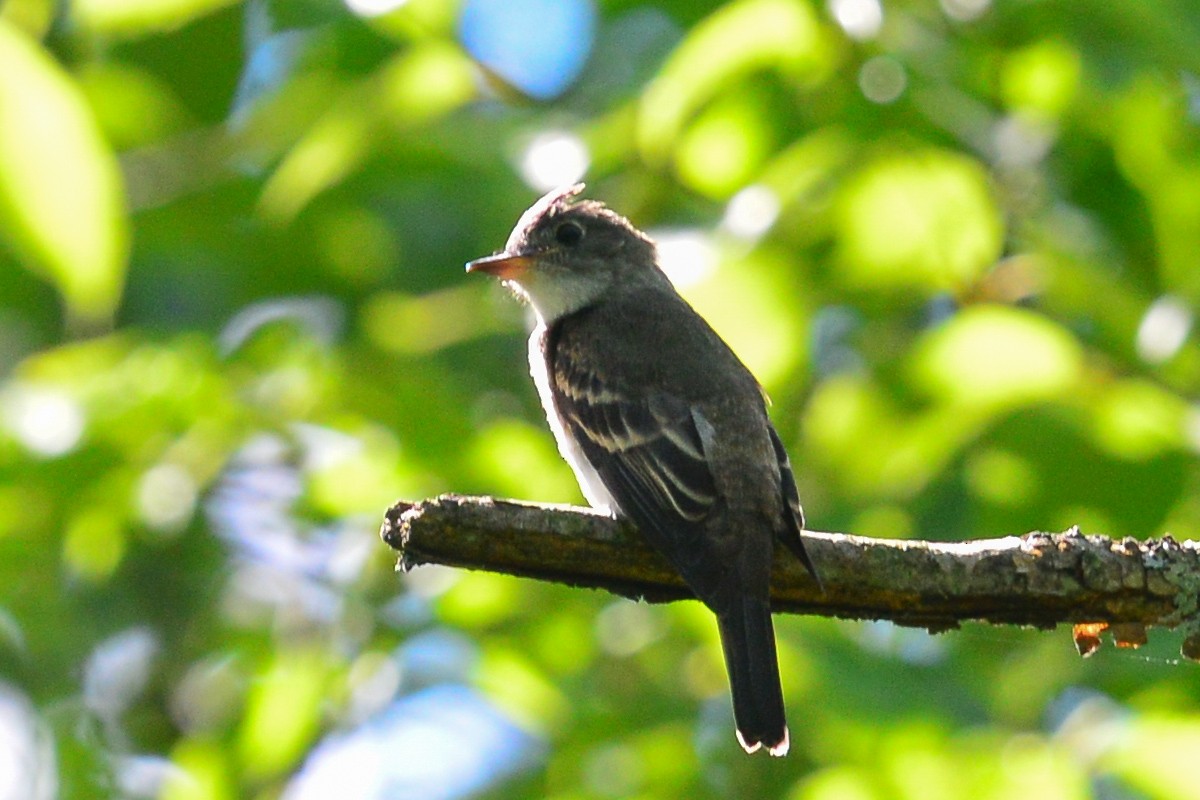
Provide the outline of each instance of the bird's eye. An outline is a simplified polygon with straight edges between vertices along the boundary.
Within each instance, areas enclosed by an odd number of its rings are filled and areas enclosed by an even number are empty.
[[[566,246],[573,246],[579,243],[584,236],[584,229],[579,223],[572,221],[565,221],[556,228],[554,235],[557,242]]]

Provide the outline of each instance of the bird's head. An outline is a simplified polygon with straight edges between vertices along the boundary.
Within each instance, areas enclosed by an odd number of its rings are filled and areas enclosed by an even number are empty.
[[[469,262],[466,267],[468,272],[485,272],[500,279],[531,306],[542,320],[551,321],[592,304],[614,288],[660,283],[666,279],[657,266],[654,243],[625,219],[598,202],[584,200],[572,202],[584,188],[583,183],[552,191],[541,198],[523,214],[511,234],[502,252]]]

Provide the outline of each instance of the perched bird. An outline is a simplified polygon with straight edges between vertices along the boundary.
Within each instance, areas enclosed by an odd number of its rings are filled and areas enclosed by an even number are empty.
[[[748,753],[765,746],[772,755],[785,756],[789,745],[769,600],[769,580],[776,540],[785,543],[817,578],[801,538],[804,521],[789,459],[766,413],[766,398],[757,382],[728,346],[676,291],[658,265],[655,244],[626,219],[596,201],[575,200],[583,184],[547,193],[522,215],[501,253],[469,262],[466,271],[493,274],[533,308],[538,322],[529,342],[530,369],[561,454],[569,462],[590,505],[629,519],[678,571],[697,597],[716,615],[730,681],[738,740]]]

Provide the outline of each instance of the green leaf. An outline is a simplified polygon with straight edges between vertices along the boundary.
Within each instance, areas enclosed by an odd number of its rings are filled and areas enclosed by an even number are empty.
[[[1081,83],[1081,66],[1079,54],[1067,43],[1052,38],[1017,51],[1008,56],[1003,68],[1002,79],[1002,91],[1007,105],[1017,111],[1032,114],[1036,117],[1054,119],[1059,117],[1067,110],[1077,94]]]
[[[329,676],[329,666],[321,655],[311,650],[283,651],[276,652],[276,657],[255,683],[248,698],[238,744],[244,771],[257,777],[267,777],[283,772],[301,758],[317,732]]]
[[[987,173],[977,161],[962,155],[932,148],[918,152],[889,154],[868,165],[846,185],[840,196],[837,218],[838,245],[847,281],[864,286],[910,286],[946,290],[969,285],[997,260],[1001,252],[1004,230],[999,210],[992,196]]]
[[[396,131],[408,133],[446,115],[470,101],[476,93],[472,63],[458,50],[442,41],[416,45],[396,55],[319,119],[283,160],[264,188],[258,209],[265,219],[281,224],[292,220],[315,196],[346,179],[369,158],[382,131],[389,139]]]
[[[233,4],[236,0],[77,0],[72,4],[74,21],[80,28],[95,34],[114,36],[138,36],[177,28],[222,8]]]
[[[1106,767],[1144,795],[1159,800],[1184,800],[1195,797],[1195,790],[1200,777],[1200,763],[1193,757],[1200,744],[1200,727],[1194,715],[1171,714],[1151,712],[1139,719],[1135,719],[1120,728],[1121,735],[1104,760]]]
[[[912,365],[913,382],[943,401],[956,406],[1000,411],[1020,405],[1059,398],[1078,384],[1083,373],[1083,353],[1078,343],[1069,332],[1055,322],[1025,310],[1000,306],[977,306],[963,311],[928,335],[917,347]]]
[[[62,294],[70,314],[81,320],[100,321],[110,316],[119,298],[125,274],[129,238],[122,185],[116,158],[104,141],[80,90],[43,48],[0,20],[0,135],[0,235],[27,265],[53,282]]]
[[[658,77],[648,86],[639,107],[638,138],[644,156],[653,161],[666,155],[687,121],[715,96],[739,78],[763,69],[772,69],[798,80],[811,79],[829,66],[831,58],[823,30],[809,5],[788,0],[742,0],[724,6],[695,27],[667,61]]]

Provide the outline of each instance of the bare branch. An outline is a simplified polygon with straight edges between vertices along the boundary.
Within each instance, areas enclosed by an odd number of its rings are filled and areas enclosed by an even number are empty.
[[[1137,645],[1148,626],[1187,627],[1186,655],[1200,648],[1200,635],[1196,634],[1200,593],[1200,549],[1194,541],[1114,539],[1083,535],[1075,528],[1060,534],[1039,533],[955,543],[872,539],[836,533],[806,532],[806,546],[826,585],[823,593],[788,550],[779,547],[771,586],[774,610],[845,618],[882,619],[938,631],[972,620],[1050,628],[1060,623],[1107,623],[1087,630],[1111,629],[1120,644]],[[603,589],[628,597],[664,602],[693,596],[672,569],[632,527],[586,509],[447,495],[416,503],[399,502],[389,510],[380,535],[399,552],[402,570],[430,563],[484,570]]]

